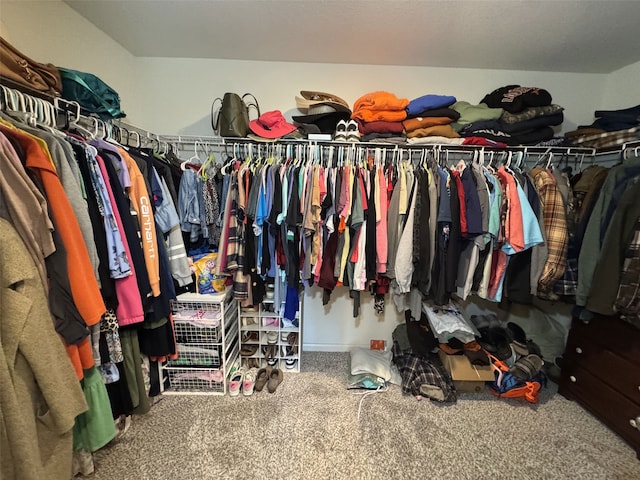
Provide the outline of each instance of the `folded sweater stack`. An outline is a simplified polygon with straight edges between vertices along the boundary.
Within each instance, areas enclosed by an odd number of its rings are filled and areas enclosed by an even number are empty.
[[[407,115],[405,110],[410,101],[405,98],[399,98],[392,93],[384,91],[377,91],[375,92],[367,93],[356,100],[351,117],[358,123],[360,133],[363,135],[362,140],[367,141],[373,138],[401,136],[403,131],[402,121],[406,119]]]
[[[456,102],[456,98],[452,96],[428,94],[412,100],[406,108],[407,114],[407,118],[403,123],[404,128],[407,138],[437,137],[452,138],[460,137],[450,124],[459,118],[459,114],[454,109],[448,108]]]

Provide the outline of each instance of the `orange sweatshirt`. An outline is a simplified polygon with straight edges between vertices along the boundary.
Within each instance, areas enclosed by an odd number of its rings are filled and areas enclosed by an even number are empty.
[[[124,161],[129,173],[131,180],[131,186],[128,190],[128,194],[132,205],[136,212],[140,231],[146,267],[154,298],[160,295],[159,258],[155,222],[153,215],[152,206],[143,176],[139,168],[136,163],[128,154],[124,149],[117,149]]]
[[[365,94],[356,100],[353,111],[355,112],[363,109],[367,110],[404,111],[409,104],[409,100],[405,98],[401,99],[392,93],[383,91],[378,91]]]
[[[416,118],[407,119],[402,122],[406,133],[421,128],[431,127],[438,125],[447,125],[453,122],[452,118],[446,117],[420,117]]]
[[[386,121],[397,122],[405,120],[407,115],[405,109],[409,103],[409,100],[405,98],[400,99],[390,92],[380,91],[365,94],[355,101],[351,119],[360,119],[365,122],[382,121]]]
[[[432,136],[437,136],[449,138],[458,138],[459,134],[449,125],[437,125],[429,127],[420,128],[406,133],[407,138],[416,138]]]

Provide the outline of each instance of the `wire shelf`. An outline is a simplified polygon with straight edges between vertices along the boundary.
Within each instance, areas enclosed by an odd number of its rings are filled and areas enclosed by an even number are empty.
[[[221,338],[221,332],[220,325],[209,325],[197,324],[190,321],[179,319],[175,319],[175,334],[177,343],[188,344],[219,343]]]
[[[212,367],[219,368],[221,365],[221,345],[201,344],[182,344],[177,344],[178,356],[177,360],[172,360],[168,362],[168,367],[200,366],[198,367]]]
[[[174,392],[187,393],[185,392],[196,393],[225,394],[224,372],[220,369],[184,368],[178,368],[170,367],[165,369],[168,374],[170,389]]]

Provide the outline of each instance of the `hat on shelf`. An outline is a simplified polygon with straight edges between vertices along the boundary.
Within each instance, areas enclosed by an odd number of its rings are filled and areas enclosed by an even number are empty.
[[[297,108],[303,111],[309,109],[315,105],[321,104],[333,106],[338,111],[350,111],[349,104],[341,98],[335,95],[323,92],[311,91],[300,91],[301,97],[296,96],[296,104]]]
[[[258,119],[250,121],[249,127],[252,132],[260,137],[268,139],[275,139],[280,138],[293,132],[297,129],[297,127],[287,122],[280,110],[274,110],[263,113]]]
[[[339,121],[342,120],[348,121],[350,119],[351,111],[343,108],[337,109],[332,105],[323,103],[319,103],[309,107],[307,115],[292,116],[293,121],[306,133],[324,133],[333,134]]]

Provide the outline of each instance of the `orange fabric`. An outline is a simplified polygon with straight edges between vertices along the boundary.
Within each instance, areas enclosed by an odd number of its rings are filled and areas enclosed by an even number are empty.
[[[421,128],[431,127],[438,125],[447,125],[453,122],[452,118],[446,117],[419,117],[415,118],[407,119],[402,122],[404,127],[405,131],[408,132]]]
[[[406,119],[407,113],[403,110],[396,110],[392,111],[382,110],[374,110],[362,109],[353,113],[351,119],[359,119],[365,122],[385,121],[392,122],[400,122]]]
[[[409,100],[405,98],[398,98],[395,94],[384,91],[377,91],[375,92],[367,93],[356,100],[353,107],[354,112],[361,109],[372,110],[403,110],[409,105]]]
[[[429,127],[419,128],[406,133],[407,138],[417,138],[433,136],[437,136],[449,138],[458,138],[461,136],[449,125],[436,125]]]
[[[517,191],[517,187],[516,182],[512,175],[502,165],[498,170],[498,177],[502,185],[507,187],[503,188],[507,201],[507,216],[505,222],[505,239],[517,253],[524,250],[524,238],[522,212],[520,201]]]
[[[78,379],[80,380],[84,377],[83,370],[91,368],[94,364],[93,352],[89,338],[85,338],[80,345],[65,345],[67,353],[71,361]]]
[[[489,391],[499,398],[523,398],[530,403],[537,403],[539,400],[539,391],[541,387],[540,383],[536,382],[526,382],[525,386],[513,388],[508,391],[504,393],[499,393],[489,387]]]
[[[67,253],[67,266],[72,296],[75,304],[80,314],[88,326],[97,324],[106,310],[81,231],[70,203],[51,161],[50,153],[44,150],[30,135],[15,129],[0,124],[0,131],[17,141],[24,150],[26,158],[26,167],[35,174],[43,185],[52,216]]]
[[[399,122],[405,120],[407,115],[405,109],[409,105],[409,100],[405,98],[399,98],[395,95],[389,92],[383,91],[378,91],[367,93],[355,101],[351,119],[359,119],[365,122],[382,121]]]
[[[146,269],[154,297],[160,296],[160,281],[158,247],[157,243],[155,221],[153,216],[151,200],[145,184],[144,178],[139,168],[135,162],[124,149],[117,149],[123,159],[129,172],[131,180],[131,186],[128,190],[130,201],[137,214],[142,243]]]

